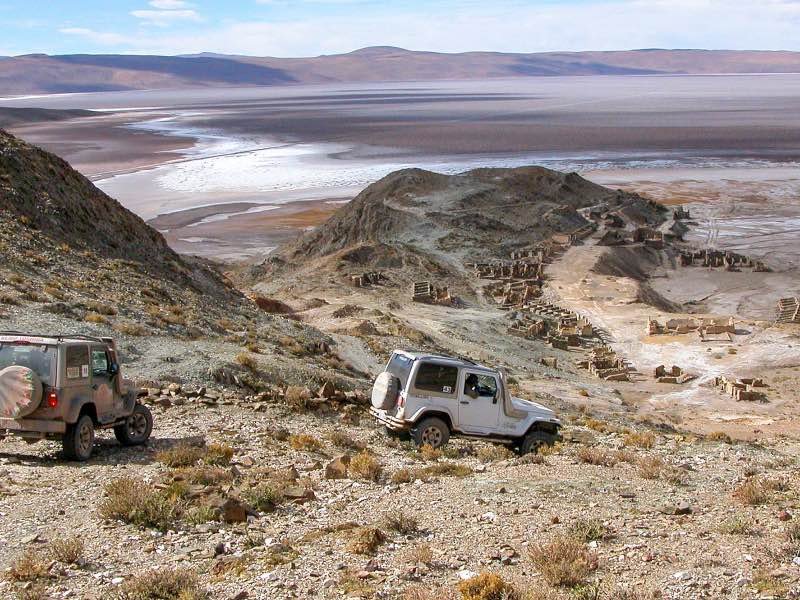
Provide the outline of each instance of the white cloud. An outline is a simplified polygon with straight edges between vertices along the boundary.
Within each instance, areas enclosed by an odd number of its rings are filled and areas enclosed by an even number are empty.
[[[120,34],[108,32],[100,32],[86,28],[67,27],[59,29],[61,33],[72,36],[76,36],[84,38],[96,44],[103,45],[127,45],[135,41],[131,38]]]
[[[142,20],[144,23],[161,27],[165,27],[179,21],[193,21],[197,22],[201,21],[199,14],[194,10],[190,9],[172,10],[152,10],[146,9],[144,10],[133,10],[130,14],[135,17]]]
[[[174,10],[179,9],[186,8],[190,6],[187,1],[181,0],[150,0],[149,5],[155,8],[163,10]]]

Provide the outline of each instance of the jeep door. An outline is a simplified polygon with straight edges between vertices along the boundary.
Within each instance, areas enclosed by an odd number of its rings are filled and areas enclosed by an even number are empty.
[[[91,347],[91,361],[93,397],[99,421],[106,423],[114,420],[120,407],[116,406],[115,400],[118,396],[114,391],[111,369],[111,362],[106,347],[98,345]]]
[[[466,369],[462,370],[459,388],[459,421],[461,430],[467,433],[486,434],[495,432],[499,423],[500,401],[498,392],[499,388],[496,376],[483,372]]]

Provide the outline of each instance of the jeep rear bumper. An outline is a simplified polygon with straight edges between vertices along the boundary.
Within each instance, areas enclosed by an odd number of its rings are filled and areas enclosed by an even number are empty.
[[[408,430],[411,425],[408,421],[388,415],[385,411],[370,407],[369,413],[379,422],[388,428],[395,431],[401,431]]]
[[[4,432],[20,434],[31,433],[52,433],[57,434],[66,432],[66,425],[63,421],[32,419],[20,419],[0,418],[0,433]]]

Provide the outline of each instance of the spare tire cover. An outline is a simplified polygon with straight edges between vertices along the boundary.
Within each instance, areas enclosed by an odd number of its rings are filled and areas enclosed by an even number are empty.
[[[374,408],[383,410],[387,410],[394,406],[399,390],[399,379],[388,372],[382,372],[376,379],[373,385],[371,403]]]
[[[39,407],[42,397],[42,384],[38,375],[32,370],[26,367],[18,366],[11,366],[0,371],[0,417],[16,419],[29,415]]]

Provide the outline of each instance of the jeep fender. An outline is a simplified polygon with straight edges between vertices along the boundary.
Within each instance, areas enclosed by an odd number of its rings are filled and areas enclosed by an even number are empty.
[[[77,396],[72,399],[65,411],[64,416],[64,421],[69,424],[73,424],[76,423],[81,413],[86,409],[92,417],[96,424],[97,422],[97,413],[93,401],[85,396]]]
[[[559,425],[550,422],[544,421],[534,421],[526,431],[524,435],[528,435],[530,433],[534,431],[540,431],[557,436],[559,431]]]
[[[421,408],[413,415],[406,419],[415,424],[419,422],[424,418],[435,417],[442,419],[447,425],[450,430],[453,431],[453,426],[454,420],[448,410],[437,409],[430,410],[432,409]]]

